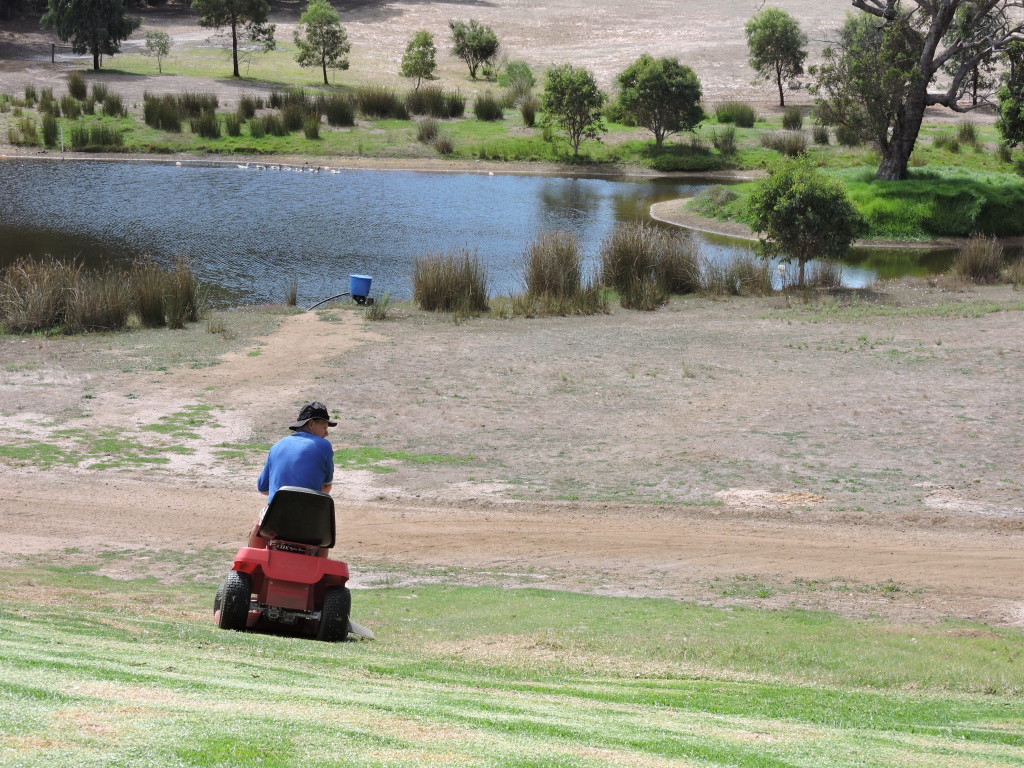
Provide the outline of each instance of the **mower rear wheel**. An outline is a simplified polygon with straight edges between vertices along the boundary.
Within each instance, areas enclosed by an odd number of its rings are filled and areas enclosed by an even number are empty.
[[[250,574],[234,571],[229,571],[218,593],[220,600],[220,610],[218,620],[218,626],[223,629],[240,631],[245,629],[247,624],[252,586]]]
[[[317,640],[331,642],[345,640],[349,632],[349,618],[351,606],[351,596],[349,590],[343,586],[338,587],[328,587],[325,592],[320,621],[317,630]]]

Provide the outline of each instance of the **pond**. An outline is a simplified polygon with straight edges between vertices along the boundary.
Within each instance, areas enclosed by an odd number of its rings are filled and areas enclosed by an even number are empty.
[[[698,194],[712,181],[699,179],[573,178],[554,176],[363,170],[320,171],[241,168],[237,163],[53,161],[10,159],[0,162],[0,267],[24,255],[78,258],[89,265],[126,265],[145,255],[166,263],[186,256],[219,305],[283,300],[293,279],[297,281],[301,305],[347,290],[348,273],[373,275],[372,296],[388,292],[395,298],[408,298],[412,292],[412,263],[418,255],[466,250],[477,254],[487,265],[491,295],[503,295],[522,290],[522,256],[528,244],[542,231],[569,230],[577,235],[593,267],[601,242],[619,222],[649,220],[649,208],[655,202]],[[910,250],[886,251],[854,251],[843,274],[848,285],[862,285],[876,278],[939,271],[949,265],[950,253]],[[702,249],[709,258],[726,258],[749,247],[744,243],[702,235]]]

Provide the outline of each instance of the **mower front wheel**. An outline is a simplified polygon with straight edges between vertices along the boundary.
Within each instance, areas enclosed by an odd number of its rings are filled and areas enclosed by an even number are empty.
[[[248,617],[252,584],[250,574],[234,571],[229,571],[218,592],[219,602],[219,614],[217,618],[218,626],[223,629],[240,631],[246,629]]]
[[[317,630],[317,640],[331,642],[345,640],[349,632],[349,618],[351,606],[351,596],[349,590],[343,586],[338,587],[328,587],[325,592],[320,621]]]

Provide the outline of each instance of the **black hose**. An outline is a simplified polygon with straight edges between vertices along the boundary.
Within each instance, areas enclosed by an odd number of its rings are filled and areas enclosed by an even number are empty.
[[[325,303],[343,296],[350,295],[348,291],[335,295],[320,301],[312,305],[305,310],[309,311]]]

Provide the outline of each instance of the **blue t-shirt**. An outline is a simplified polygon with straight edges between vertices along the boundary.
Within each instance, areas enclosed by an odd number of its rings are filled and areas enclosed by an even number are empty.
[[[296,431],[295,433],[279,440],[270,450],[263,469],[257,481],[257,489],[262,492],[269,492],[268,504],[278,489],[283,486],[295,486],[320,491],[323,485],[331,483],[333,479],[333,448],[329,440],[304,431]]]

